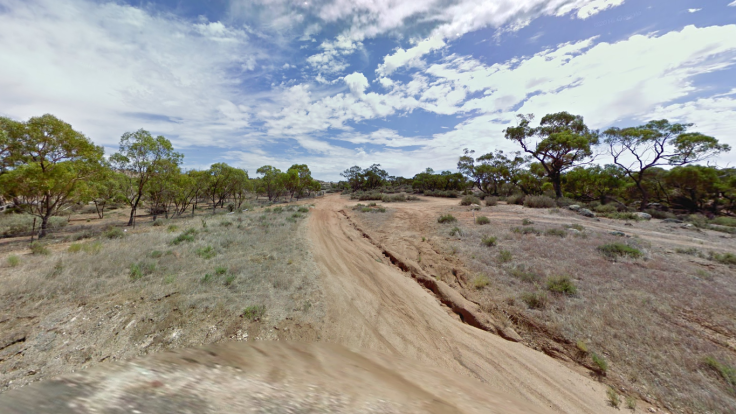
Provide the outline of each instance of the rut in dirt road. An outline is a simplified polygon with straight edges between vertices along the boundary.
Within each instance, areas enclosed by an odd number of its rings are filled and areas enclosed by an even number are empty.
[[[356,230],[340,211],[346,202],[338,196],[328,196],[318,202],[309,223],[309,232],[314,256],[323,274],[327,311],[323,340],[342,344],[352,348],[363,348],[411,358],[442,369],[474,377],[503,392],[554,412],[575,413],[598,413],[613,409],[606,406],[604,386],[571,370],[548,356],[457,320],[440,301],[398,268],[388,263],[382,251]]]

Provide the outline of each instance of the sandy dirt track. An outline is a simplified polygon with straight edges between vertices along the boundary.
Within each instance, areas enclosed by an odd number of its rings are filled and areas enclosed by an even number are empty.
[[[423,288],[405,273],[389,263],[380,250],[359,233],[340,211],[349,202],[337,196],[328,196],[318,202],[309,224],[314,256],[323,272],[328,311],[322,339],[351,347],[374,350],[410,358],[444,370],[469,376],[488,384],[491,388],[550,412],[571,413],[599,413],[614,410],[606,405],[604,385],[571,370],[552,358],[519,344],[462,323],[428,291]],[[412,209],[422,205],[414,203]]]

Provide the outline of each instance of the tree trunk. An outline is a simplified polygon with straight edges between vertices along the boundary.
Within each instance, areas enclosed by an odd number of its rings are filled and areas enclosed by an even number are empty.
[[[42,219],[41,228],[38,237],[39,239],[44,238],[47,234],[49,215],[47,214],[43,216],[42,215]]]
[[[132,208],[128,224],[126,225],[129,226],[133,226],[135,214],[137,209],[137,206],[140,200],[140,196],[138,196],[132,207]]]
[[[562,198],[561,181],[561,174],[558,172],[554,172],[549,175],[550,179],[552,182],[555,193],[555,195],[557,199]]]

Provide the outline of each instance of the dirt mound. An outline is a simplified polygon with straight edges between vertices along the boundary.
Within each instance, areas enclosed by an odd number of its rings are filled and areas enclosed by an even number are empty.
[[[376,353],[354,352],[340,345],[328,344],[306,344],[266,341],[250,343],[226,343],[203,348],[167,352],[121,364],[109,364],[51,381],[41,382],[0,396],[0,412],[11,414],[32,412],[61,414],[138,412],[151,414],[248,412],[259,413],[438,413],[542,413],[529,404],[470,379],[424,367],[411,361]]]

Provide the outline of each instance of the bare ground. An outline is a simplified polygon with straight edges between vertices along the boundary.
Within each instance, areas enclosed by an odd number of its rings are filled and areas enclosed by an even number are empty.
[[[309,329],[299,330],[289,318],[305,311],[304,307],[284,313],[280,328],[270,321],[267,329],[240,321],[248,332],[257,328],[261,338],[317,342],[307,345],[290,345],[265,342],[235,345],[238,335],[206,338],[207,320],[218,313],[197,308],[188,315],[196,341],[156,349],[184,347],[199,343],[228,342],[204,349],[161,353],[125,364],[110,364],[96,359],[70,362],[74,368],[96,368],[0,395],[0,408],[20,410],[33,404],[37,412],[127,412],[143,407],[143,412],[202,412],[230,412],[236,406],[244,412],[533,412],[592,413],[615,412],[606,400],[607,382],[619,387],[621,383],[609,379],[620,372],[616,366],[603,382],[581,363],[570,358],[572,335],[541,315],[534,315],[511,301],[518,292],[503,283],[501,270],[491,289],[474,289],[470,280],[485,264],[469,246],[480,233],[451,239],[445,235],[449,228],[435,223],[440,213],[454,212],[463,227],[472,228],[472,213],[452,200],[430,199],[421,202],[389,204],[387,213],[353,213],[349,199],[332,195],[318,200],[305,226],[301,226],[305,253],[289,264],[284,255],[272,264],[287,277],[313,267],[320,278],[308,284],[322,300]],[[524,245],[535,245],[533,253],[542,257],[543,248],[504,232],[527,214],[550,225],[576,222],[580,218],[504,206],[482,212],[492,218],[516,255]],[[710,250],[729,250],[717,236],[676,229],[666,235],[652,223],[639,223],[626,231],[653,245],[664,242]],[[147,353],[133,348],[146,343],[145,335],[135,341],[121,340],[119,350],[129,350],[120,360]],[[27,336],[5,348],[15,350],[12,358],[35,352]],[[623,225],[607,220],[584,223],[588,231],[604,232]],[[52,342],[51,350],[66,355],[83,333],[68,341]],[[262,296],[274,314],[287,303],[274,296]],[[283,239],[271,249],[302,246],[300,239]],[[48,355],[39,354],[35,363],[21,364],[24,369],[51,363]],[[47,326],[47,331],[78,320],[69,315]],[[729,271],[716,266],[710,270],[715,281],[728,276]],[[191,272],[193,281],[198,281],[204,269],[180,269],[176,272]],[[222,297],[224,286],[207,292],[203,298]],[[149,314],[158,318],[170,311],[149,307]],[[223,306],[228,315],[243,304],[236,297],[233,307]],[[227,250],[259,258],[241,246]],[[15,311],[5,321],[14,320],[22,319],[22,313]],[[6,301],[16,296],[12,287],[2,297]],[[639,401],[637,412],[651,408],[645,401]],[[241,273],[254,265],[241,262]],[[0,327],[2,333],[23,331]],[[25,294],[32,295],[34,285],[28,285]],[[37,299],[52,304],[55,297]],[[185,284],[189,293],[198,284]],[[36,279],[35,288],[42,286],[43,278]],[[124,328],[125,318],[113,327]],[[159,339],[167,336],[149,329]],[[151,295],[146,304],[161,296]],[[706,261],[688,256],[685,260]]]

